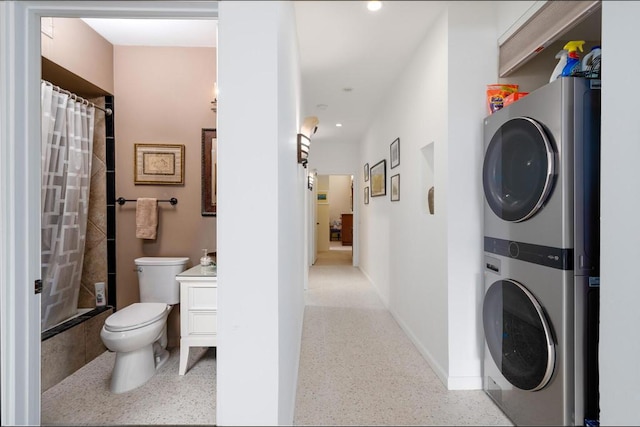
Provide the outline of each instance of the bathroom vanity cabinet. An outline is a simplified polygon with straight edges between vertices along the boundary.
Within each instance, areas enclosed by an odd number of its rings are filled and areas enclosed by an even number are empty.
[[[175,279],[180,283],[180,327],[181,333],[179,374],[184,375],[186,371],[190,347],[217,347],[217,273],[216,269],[208,271],[199,265],[178,274]]]

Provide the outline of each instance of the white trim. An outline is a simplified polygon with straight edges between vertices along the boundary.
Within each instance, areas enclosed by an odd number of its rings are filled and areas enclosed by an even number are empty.
[[[40,424],[40,296],[33,293],[33,282],[40,277],[40,86],[40,18],[44,16],[63,17],[112,17],[117,18],[138,17],[161,18],[218,18],[218,5],[216,1],[167,1],[159,2],[137,1],[10,1],[0,2],[0,197],[0,232],[2,244],[0,251],[0,340],[1,420],[2,425]]]
[[[28,66],[28,52],[33,43],[26,30],[28,22],[27,3],[10,1],[3,5],[2,12],[1,56],[0,89],[2,100],[0,119],[2,130],[0,135],[1,159],[2,206],[0,210],[0,221],[3,235],[2,270],[0,274],[1,314],[1,329],[2,401],[1,420],[3,425],[28,424],[39,424],[40,398],[40,297],[34,293],[33,282],[40,277],[40,145],[39,126],[32,128],[33,122],[39,123],[39,88],[29,88],[28,82],[34,73]],[[28,109],[26,98],[35,94],[37,102]],[[36,117],[29,120],[34,111]]]
[[[446,369],[443,368],[426,348],[420,342],[412,331],[408,328],[406,324],[393,310],[389,309],[389,311],[398,324],[425,359],[445,387],[449,389],[449,378]]]

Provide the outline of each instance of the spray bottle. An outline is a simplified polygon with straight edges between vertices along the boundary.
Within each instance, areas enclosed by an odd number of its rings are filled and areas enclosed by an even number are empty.
[[[567,62],[565,66],[562,71],[561,76],[572,76],[578,74],[581,70],[581,62],[579,58],[577,50],[579,49],[582,53],[585,41],[582,40],[578,41],[570,41],[563,47],[568,51],[567,58]]]
[[[567,63],[567,59],[568,51],[564,49],[556,54],[555,58],[559,60],[552,73],[550,77],[549,82],[556,80],[561,74],[563,70]]]

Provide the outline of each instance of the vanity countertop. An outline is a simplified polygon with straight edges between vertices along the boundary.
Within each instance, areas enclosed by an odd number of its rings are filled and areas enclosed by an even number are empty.
[[[199,279],[204,280],[217,280],[217,268],[215,265],[213,268],[209,267],[203,267],[199,264],[191,268],[182,272],[176,276],[177,280],[182,280],[186,279],[197,280]]]

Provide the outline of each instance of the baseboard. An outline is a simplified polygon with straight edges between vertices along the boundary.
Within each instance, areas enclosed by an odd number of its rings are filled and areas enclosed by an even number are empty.
[[[371,278],[364,269],[360,268],[360,270],[370,283],[377,294],[382,301],[384,305],[405,333],[421,354],[444,385],[449,390],[482,390],[482,376],[462,377],[450,377],[447,373],[431,354],[419,341],[412,331],[406,324],[389,306],[388,300],[382,296]]]
[[[449,390],[482,390],[482,376],[464,377],[457,377],[449,376],[446,371],[436,360],[432,355],[418,340],[411,330],[393,310],[389,309],[391,314],[399,325],[419,351],[444,385]]]
[[[448,390],[482,390],[482,378],[477,376],[472,377],[449,377],[447,385]]]
[[[362,273],[367,279],[382,302],[384,306],[384,307],[388,309],[389,303],[388,304],[388,299],[383,296],[375,285],[375,283],[368,274],[365,270],[360,267],[358,267]]]
[[[392,310],[388,308],[389,311],[393,317],[415,346],[425,359],[435,373],[444,385],[448,388],[448,376],[446,372],[431,354],[424,346],[420,344],[416,337],[410,329],[400,317]]]

